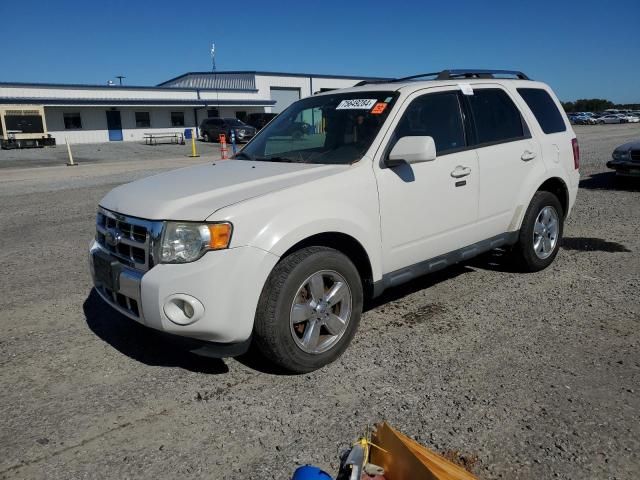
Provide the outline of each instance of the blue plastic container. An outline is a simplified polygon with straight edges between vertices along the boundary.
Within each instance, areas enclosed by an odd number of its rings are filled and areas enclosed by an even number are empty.
[[[333,480],[331,476],[327,473],[319,468],[311,465],[305,465],[296,469],[293,476],[291,480]]]

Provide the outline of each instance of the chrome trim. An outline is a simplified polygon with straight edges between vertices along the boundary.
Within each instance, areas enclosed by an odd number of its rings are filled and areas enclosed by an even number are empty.
[[[125,265],[144,272],[148,270],[158,263],[160,243],[164,222],[158,221],[151,221],[125,215],[99,207],[96,217],[96,241],[104,251]],[[117,250],[119,244],[127,245],[129,252],[128,256]],[[142,251],[145,261],[134,255],[134,248]],[[108,226],[109,218],[116,224],[112,227]],[[139,237],[144,234],[144,241]],[[144,233],[139,231],[144,228]],[[101,221],[102,216],[105,220]]]
[[[144,324],[141,300],[141,282],[144,272],[123,265],[119,277],[119,290],[113,292],[96,280],[93,264],[93,253],[98,250],[102,251],[117,261],[118,259],[109,251],[105,249],[95,241],[90,249],[89,256],[90,268],[93,282],[96,292],[112,307],[121,313]],[[118,302],[118,295],[124,298],[125,307]]]

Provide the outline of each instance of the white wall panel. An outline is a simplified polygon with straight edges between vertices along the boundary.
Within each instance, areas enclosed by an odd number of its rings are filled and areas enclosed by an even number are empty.
[[[5,85],[0,85],[0,96],[6,104],[8,98],[26,98],[59,99],[63,101],[95,99],[114,102],[126,100],[165,101],[179,100],[183,101],[198,100],[197,90],[186,90],[131,88],[87,86]],[[144,133],[181,132],[186,128],[198,125],[207,115],[207,108],[199,108],[196,119],[193,107],[116,107],[121,113],[123,136],[124,141],[142,141]],[[72,106],[70,107],[45,107],[45,118],[49,132],[55,137],[58,143],[63,144],[66,136],[73,143],[97,143],[109,141],[105,111],[110,107],[100,106]],[[262,75],[255,76],[257,92],[231,92],[199,91],[199,99],[215,104],[216,100],[236,100],[240,101],[271,100],[271,87],[290,88],[299,89],[301,98],[306,97],[323,88],[345,88],[353,86],[360,79],[327,78],[323,77]],[[249,113],[270,111],[271,107],[242,106],[220,106],[220,115],[226,117],[236,117],[236,112],[243,111]],[[64,112],[79,112],[82,120],[82,130],[65,130],[63,116]],[[135,111],[150,111],[151,127],[136,128],[135,120]],[[170,116],[171,111],[183,111],[185,115],[185,127],[171,127]]]

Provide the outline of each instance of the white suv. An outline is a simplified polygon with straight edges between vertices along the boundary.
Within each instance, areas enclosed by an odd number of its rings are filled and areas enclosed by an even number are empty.
[[[577,196],[579,152],[575,135],[555,95],[546,84],[529,80],[522,72],[452,70],[381,83],[369,83],[302,99],[283,111],[232,159],[181,169],[147,178],[113,189],[99,204],[96,237],[90,248],[90,263],[96,290],[113,308],[148,327],[196,340],[194,347],[213,355],[235,355],[245,351],[251,341],[272,361],[291,371],[308,372],[335,360],[347,347],[358,327],[364,300],[381,294],[384,290],[498,247],[507,247],[524,271],[537,271],[549,266],[558,252],[564,222]],[[308,126],[303,137],[291,134],[301,122]]]

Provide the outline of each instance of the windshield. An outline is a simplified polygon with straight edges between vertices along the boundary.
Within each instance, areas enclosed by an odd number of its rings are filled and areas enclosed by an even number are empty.
[[[366,91],[362,92],[339,93],[310,97],[296,102],[279,115],[250,142],[235,158],[247,160],[282,161],[309,163],[338,164],[348,164],[359,160],[367,151],[388,115],[397,97],[397,92],[387,92]]]

